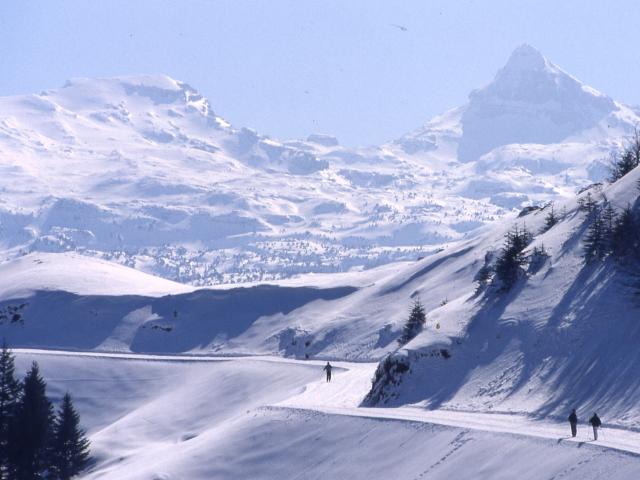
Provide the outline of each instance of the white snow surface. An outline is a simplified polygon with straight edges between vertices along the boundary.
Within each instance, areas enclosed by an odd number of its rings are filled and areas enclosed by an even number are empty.
[[[80,295],[142,295],[156,297],[193,291],[193,287],[168,280],[111,262],[84,256],[73,252],[61,253],[51,253],[35,252],[18,258],[14,261],[0,264],[0,299],[28,298],[38,291],[64,291]]]
[[[577,439],[568,438],[568,424],[522,416],[427,410],[413,407],[385,408],[358,408],[358,402],[367,389],[375,364],[337,362],[331,384],[322,379],[322,362],[289,360],[278,358],[193,358],[74,353],[18,350],[18,371],[23,372],[33,360],[38,361],[49,386],[49,395],[58,403],[65,391],[71,391],[92,444],[93,462],[81,479],[162,480],[247,478],[256,479],[311,479],[344,478],[377,480],[391,477],[403,480],[419,478],[530,479],[548,478],[591,479],[603,478],[632,479],[640,467],[640,432],[604,426],[596,443],[592,440],[589,429],[581,425]]]
[[[0,333],[16,346],[110,351],[114,349],[144,353],[263,354],[318,358],[377,360],[395,350],[412,299],[421,298],[427,312],[427,330],[407,347],[430,358],[444,348],[456,353],[449,363],[461,368],[456,374],[441,370],[442,359],[436,356],[422,375],[444,375],[448,388],[442,391],[410,391],[399,396],[410,403],[426,400],[470,409],[517,408],[522,396],[539,395],[537,407],[558,411],[581,396],[596,401],[595,392],[578,389],[574,392],[558,392],[563,369],[587,385],[581,370],[589,367],[578,363],[553,364],[576,347],[599,359],[619,357],[614,345],[626,335],[636,335],[634,316],[638,310],[633,291],[633,276],[609,261],[584,266],[583,247],[586,214],[579,210],[576,198],[553,206],[562,220],[547,233],[538,233],[551,206],[480,230],[473,236],[419,261],[399,263],[361,272],[309,275],[268,285],[246,283],[241,286],[195,290],[148,276],[138,283],[139,272],[114,265],[112,283],[103,279],[112,272],[106,263],[71,254],[36,254],[0,266],[7,274],[1,281],[0,309],[24,302],[23,322],[0,324]],[[478,295],[475,280],[488,252],[495,255],[502,247],[504,233],[515,225],[526,226],[537,235],[530,248],[544,245],[549,256],[539,265],[530,267],[526,277],[506,296]],[[596,186],[580,195],[606,196],[618,210],[637,201],[637,170],[615,184],[604,188]],[[603,365],[591,373],[605,383],[608,370]],[[486,368],[470,369],[481,359]],[[628,421],[637,422],[635,406]],[[558,398],[555,405],[546,404],[548,398]],[[614,321],[618,327],[607,331],[607,326]],[[460,405],[455,397],[465,390]],[[89,261],[86,267],[71,262]],[[622,416],[629,406],[620,405]],[[603,341],[589,342],[592,335]],[[624,387],[636,388],[634,381]],[[21,297],[16,291],[30,292]],[[33,259],[46,259],[42,265]]]
[[[638,212],[640,167],[613,185],[588,189],[576,198],[553,206],[561,220],[546,233],[539,233],[551,206],[482,230],[476,236],[422,260],[344,276],[338,286],[256,285],[221,290],[209,289],[157,297],[138,295],[76,295],[61,291],[37,291],[25,300],[22,322],[3,322],[0,333],[14,346],[164,354],[169,353],[229,356],[267,354],[314,361],[323,359],[372,361],[391,353],[391,358],[409,367],[391,383],[375,385],[378,396],[368,400],[365,405],[401,409],[397,415],[410,420],[416,411],[450,411],[492,415],[501,429],[510,418],[529,428],[527,421],[551,421],[555,433],[574,406],[583,420],[597,410],[609,428],[640,431],[640,409],[636,401],[640,386],[636,373],[638,325],[637,274],[610,258],[585,265],[583,243],[588,215],[577,206],[589,194],[598,202],[606,197],[618,211],[628,205]],[[500,250],[505,232],[515,225],[525,226],[536,235],[528,250],[544,246],[548,257],[527,266],[527,274],[506,294],[491,288],[479,292],[474,280],[488,253]],[[354,385],[327,404],[314,404],[315,386],[306,387],[305,394],[294,401],[288,396],[278,399],[300,409],[301,397],[316,410],[333,415],[335,405],[356,407],[370,387],[371,369],[361,375],[343,377]],[[411,304],[418,297],[428,312],[426,329],[400,350],[397,341]],[[0,309],[24,302],[14,297],[0,302]],[[444,421],[434,413],[427,421]],[[355,287],[344,281],[352,276]]]
[[[75,396],[93,444],[95,460],[84,478],[152,479],[279,478],[455,478],[461,476],[476,478],[634,478],[640,468],[640,422],[637,338],[638,334],[637,273],[610,259],[585,265],[582,252],[588,215],[577,204],[589,194],[599,203],[606,197],[618,212],[628,204],[638,213],[640,167],[612,185],[595,185],[573,198],[553,205],[561,221],[544,233],[539,233],[551,206],[480,229],[475,234],[421,260],[343,274],[332,284],[330,275],[310,276],[267,285],[179,291],[163,280],[148,280],[153,292],[122,294],[116,288],[141,273],[73,254],[35,254],[6,263],[0,309],[25,302],[21,322],[3,321],[0,334],[17,347],[63,348],[67,351],[17,350],[21,373],[33,359],[40,362],[56,402],[69,389]],[[506,294],[490,289],[478,292],[474,280],[488,253],[498,251],[509,228],[526,226],[536,236],[528,250],[544,246],[549,256],[527,266],[527,274]],[[380,389],[378,400],[364,402],[378,360],[387,353],[410,368]],[[400,350],[396,342],[413,299],[422,300],[428,313],[426,329]],[[103,290],[98,280],[77,280],[76,271],[114,276],[114,291]],[[585,420],[596,410],[604,421],[600,439],[594,443]],[[567,414],[575,407],[581,420],[578,438],[568,438]],[[325,384],[321,368],[327,358],[336,366],[333,383]],[[19,291],[29,292],[25,299],[10,292],[13,276]],[[34,268],[42,268],[40,277],[28,273]]]
[[[114,261],[167,279],[200,286],[276,280],[304,273],[346,272],[424,256],[494,220],[511,216],[524,206],[573,196],[575,189],[606,177],[608,157],[633,130],[640,119],[634,110],[575,80],[528,45],[517,48],[493,81],[470,95],[469,103],[431,120],[425,126],[393,142],[374,147],[344,148],[331,135],[313,134],[305,141],[272,139],[246,128],[235,128],[214,112],[210,103],[191,86],[163,75],[144,75],[105,79],[73,79],[61,88],[30,95],[0,98],[0,251],[4,260],[30,252],[75,252]]]
[[[637,297],[638,278],[636,268],[610,258],[586,264],[583,257],[587,215],[574,200],[557,206],[561,221],[545,233],[539,233],[550,207],[504,224],[502,228],[487,230],[476,238],[425,261],[406,282],[414,293],[427,302],[427,328],[392,357],[409,369],[379,389],[374,404],[395,406],[412,405],[423,408],[531,414],[562,419],[573,406],[585,417],[596,411],[607,417],[611,423],[635,429],[640,428],[640,410],[635,400],[640,387],[635,371],[638,363],[636,341],[640,332],[637,321],[640,309]],[[549,257],[527,265],[527,273],[506,294],[490,288],[478,292],[473,279],[485,262],[485,253],[498,252],[505,232],[515,225],[527,228],[536,235],[527,252],[543,245]],[[636,169],[621,180],[604,188],[595,187],[582,193],[579,198],[585,199],[588,194],[601,203],[606,196],[618,213],[629,204],[637,214],[640,207],[637,185],[640,169]],[[434,308],[434,296],[447,300]]]

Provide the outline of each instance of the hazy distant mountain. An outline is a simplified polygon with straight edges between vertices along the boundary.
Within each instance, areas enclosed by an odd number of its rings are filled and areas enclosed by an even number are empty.
[[[327,272],[373,266],[395,260],[414,259],[485,224],[528,205],[574,194],[575,189],[605,177],[608,155],[635,126],[640,118],[634,111],[573,79],[529,46],[521,46],[514,53],[492,83],[472,93],[468,104],[431,120],[427,125],[389,144],[374,148],[344,148],[330,135],[313,134],[305,141],[277,141],[245,128],[234,128],[212,110],[210,102],[188,85],[163,75],[71,80],[62,88],[31,95],[0,98],[0,240],[5,259],[30,251],[77,251],[114,260],[167,278],[201,284],[279,278],[302,272]]]

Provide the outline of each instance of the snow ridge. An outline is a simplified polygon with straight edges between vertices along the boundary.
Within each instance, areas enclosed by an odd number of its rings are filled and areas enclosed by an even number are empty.
[[[530,46],[518,47],[493,81],[470,95],[469,103],[431,120],[423,127],[389,144],[366,148],[345,148],[329,135],[313,134],[306,140],[275,140],[247,128],[235,128],[214,112],[208,100],[189,85],[164,75],[143,75],[106,79],[72,79],[62,88],[33,95],[0,98],[0,250],[6,260],[28,252],[74,252],[113,261],[172,280],[199,286],[254,281],[270,281],[310,272],[324,273],[371,268],[397,260],[412,260],[432,253],[440,246],[463,238],[482,225],[512,215],[525,206],[573,196],[575,190],[606,177],[608,157],[640,121],[636,111],[595,91],[562,71]]]

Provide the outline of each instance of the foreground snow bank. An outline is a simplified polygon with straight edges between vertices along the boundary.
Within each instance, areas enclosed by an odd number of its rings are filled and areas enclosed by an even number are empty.
[[[485,422],[490,432],[483,431],[482,421],[461,417],[459,425],[449,412],[428,412],[387,409],[357,409],[353,402],[365,392],[374,364],[337,364],[333,382],[327,385],[322,377],[322,362],[297,362],[274,358],[233,360],[112,356],[18,351],[18,368],[21,373],[35,358],[41,365],[52,396],[58,401],[66,390],[72,391],[93,445],[94,463],[84,479],[149,480],[209,480],[235,478],[270,479],[311,479],[344,478],[375,480],[429,478],[520,479],[560,478],[596,480],[606,471],[608,479],[631,479],[640,467],[639,457],[587,442],[582,429],[580,442],[567,442],[563,433],[531,437],[530,425],[514,420],[515,432],[504,435],[494,420]],[[433,416],[431,421],[422,418],[423,413]]]

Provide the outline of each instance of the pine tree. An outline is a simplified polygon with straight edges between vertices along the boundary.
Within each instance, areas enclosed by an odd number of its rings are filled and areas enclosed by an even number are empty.
[[[16,405],[18,401],[20,392],[20,385],[15,376],[15,370],[14,357],[4,341],[0,358],[0,479],[4,479],[8,478],[8,458],[7,454],[9,435],[9,426],[15,410]]]
[[[612,238],[612,252],[615,257],[620,258],[626,258],[633,255],[637,257],[640,255],[640,226],[634,216],[631,206],[627,206],[618,217],[615,223]]]
[[[529,261],[529,272],[536,273],[544,264],[549,257],[549,254],[545,248],[543,243],[540,247],[534,247],[531,253]]]
[[[68,392],[64,397],[53,427],[53,435],[51,452],[52,456],[52,472],[55,478],[59,480],[68,480],[83,470],[87,463],[89,458],[89,442],[84,433],[79,427],[80,417],[73,405],[71,397]]]
[[[521,231],[517,226],[505,235],[505,241],[500,254],[496,261],[495,269],[496,277],[501,283],[504,290],[510,289],[515,283],[523,272],[522,268],[526,264],[527,260],[524,251],[532,240],[532,236],[525,227]]]
[[[609,181],[613,183],[620,179],[639,165],[638,160],[631,150],[626,150],[619,156],[615,156],[612,160],[610,168],[611,173],[610,174]]]
[[[477,293],[486,287],[491,279],[493,272],[493,268],[489,265],[485,264],[481,268],[476,275],[475,280],[478,283],[476,291]]]
[[[33,480],[42,479],[50,464],[49,447],[51,439],[53,416],[53,408],[46,395],[46,384],[40,374],[38,365],[35,361],[23,381],[21,394],[9,427],[9,441],[8,452],[10,477],[22,480]]]
[[[426,323],[426,316],[424,308],[420,301],[416,300],[413,305],[408,319],[404,326],[402,334],[398,342],[402,345],[406,344],[420,332]]]
[[[612,183],[618,180],[640,165],[640,132],[636,129],[631,140],[624,148],[621,154],[613,156],[610,167],[610,176],[609,181]]]
[[[494,273],[494,267],[492,264],[494,253],[490,251],[485,253],[484,261],[483,265],[475,276],[474,281],[477,282],[476,294],[478,294],[489,285],[491,280]]]
[[[586,196],[578,200],[578,203],[580,210],[585,211],[589,213],[593,213],[597,207],[597,203],[589,191]]]
[[[598,210],[594,210],[590,217],[591,222],[589,226],[587,234],[584,241],[584,256],[586,261],[589,262],[595,259],[600,259],[604,258],[606,251],[606,242],[604,221],[601,212]]]
[[[547,232],[549,230],[555,225],[558,223],[559,219],[555,212],[553,202],[550,207],[550,211],[549,212],[546,216],[544,225],[541,230],[541,233]]]
[[[603,243],[603,248],[606,253],[611,253],[612,249],[612,245],[617,216],[615,211],[613,207],[610,202],[605,199],[604,208],[602,212]]]

